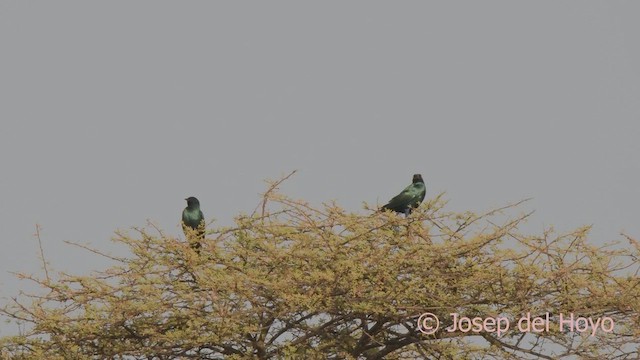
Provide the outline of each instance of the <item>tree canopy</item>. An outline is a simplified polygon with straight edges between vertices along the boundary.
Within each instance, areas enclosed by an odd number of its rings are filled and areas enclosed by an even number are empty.
[[[0,339],[3,359],[405,359],[556,359],[560,358],[619,359],[635,358],[639,339],[638,242],[627,236],[630,246],[593,246],[588,240],[588,226],[560,234],[548,229],[537,235],[521,234],[519,228],[531,213],[519,213],[519,203],[480,214],[449,211],[442,195],[427,200],[406,219],[397,214],[365,208],[361,213],[348,212],[333,202],[317,207],[277,192],[280,181],[272,183],[254,213],[237,216],[232,227],[210,227],[198,255],[188,244],[152,225],[129,232],[117,232],[114,240],[128,246],[131,255],[124,258],[111,257],[115,266],[90,275],[77,276],[64,274],[23,277],[42,286],[40,293],[19,296],[0,310],[6,318],[28,325],[25,333]],[[533,330],[519,329],[516,324],[525,316],[547,318],[549,325]],[[438,317],[441,326],[435,331],[423,331],[433,324],[419,317],[428,312]],[[491,319],[505,319],[510,325],[504,332],[491,331]],[[94,249],[92,256],[111,256]],[[490,319],[482,324],[472,318]]]

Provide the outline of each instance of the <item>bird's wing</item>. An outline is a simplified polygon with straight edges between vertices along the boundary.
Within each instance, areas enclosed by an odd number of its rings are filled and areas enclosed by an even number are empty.
[[[182,220],[183,228],[189,221],[188,214],[186,208],[182,213]]]
[[[418,195],[419,199],[418,205],[417,203],[416,207],[421,203],[424,201],[426,194],[426,187],[422,186],[421,190],[420,188]]]
[[[402,208],[406,207],[415,199],[416,195],[416,189],[411,185],[407,186],[402,192],[391,199],[388,204],[383,207],[393,209],[398,208]]]

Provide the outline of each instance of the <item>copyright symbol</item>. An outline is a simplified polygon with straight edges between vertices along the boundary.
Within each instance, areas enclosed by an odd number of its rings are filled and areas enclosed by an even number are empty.
[[[417,329],[424,334],[430,335],[435,333],[438,329],[440,324],[439,320],[437,316],[428,312],[421,314],[417,321]]]

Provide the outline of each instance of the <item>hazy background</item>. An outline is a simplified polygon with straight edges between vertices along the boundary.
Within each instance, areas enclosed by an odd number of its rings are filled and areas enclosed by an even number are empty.
[[[537,210],[527,229],[535,233],[550,225],[565,231],[584,224],[593,224],[592,241],[599,243],[620,238],[620,230],[638,237],[640,101],[640,2],[553,1],[413,2],[300,2],[32,1],[0,1],[0,303],[30,286],[18,283],[8,271],[40,272],[34,224],[41,224],[44,250],[53,268],[79,274],[105,266],[103,259],[64,244],[65,239],[119,252],[109,240],[114,230],[144,225],[150,218],[171,234],[183,236],[178,222],[187,196],[199,197],[206,217],[226,226],[238,212],[252,212],[266,186],[263,181],[299,169],[299,173],[281,189],[316,204],[333,198],[349,210],[361,211],[362,201],[384,203],[411,182],[412,173],[423,173],[429,197],[446,190],[451,209],[480,211],[528,197],[535,197],[525,208]],[[12,326],[1,324],[0,336],[13,332]]]

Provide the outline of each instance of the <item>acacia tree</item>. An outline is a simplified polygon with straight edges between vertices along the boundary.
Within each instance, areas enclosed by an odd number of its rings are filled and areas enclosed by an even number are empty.
[[[199,255],[184,242],[153,226],[136,229],[133,235],[117,231],[115,239],[132,250],[127,258],[113,258],[115,266],[89,276],[22,276],[45,289],[41,294],[20,296],[1,310],[6,317],[28,325],[26,334],[0,339],[4,359],[260,359],[283,358],[318,359],[464,359],[487,358],[503,359],[580,357],[586,359],[635,358],[638,341],[638,242],[628,237],[631,246],[621,250],[611,246],[594,247],[587,242],[587,226],[562,235],[549,230],[535,236],[522,235],[517,229],[530,214],[508,217],[518,203],[482,214],[450,212],[441,196],[428,200],[407,218],[386,212],[348,213],[333,202],[318,208],[278,193],[280,181],[272,183],[259,207],[250,215],[239,215],[232,227],[211,228]],[[511,327],[500,334],[485,325],[482,331],[461,321],[453,332],[452,312],[459,318],[506,318]],[[515,325],[524,315],[548,317],[550,326],[538,332],[518,330]],[[616,326],[610,330],[608,322],[595,331],[584,330],[577,317],[610,319]],[[424,334],[418,326],[428,324],[419,316],[427,311],[440,318],[440,328],[431,334]],[[559,326],[559,317],[574,313],[574,328]]]

